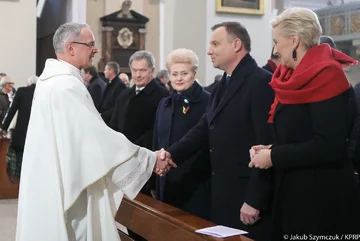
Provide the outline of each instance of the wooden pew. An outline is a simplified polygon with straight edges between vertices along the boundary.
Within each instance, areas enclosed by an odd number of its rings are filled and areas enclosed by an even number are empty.
[[[142,194],[139,194],[133,201],[126,198],[123,199],[115,218],[116,221],[142,237],[149,241],[252,241],[252,240],[244,236],[239,235],[223,239],[196,233],[195,230],[208,227],[215,226],[215,224],[192,215]],[[133,241],[125,234],[120,231],[120,237],[122,241]]]
[[[7,163],[6,159],[8,147],[10,141],[11,140],[5,137],[1,136],[0,137],[0,199],[14,199],[18,198],[19,186],[19,184],[13,184],[9,179],[7,172]]]

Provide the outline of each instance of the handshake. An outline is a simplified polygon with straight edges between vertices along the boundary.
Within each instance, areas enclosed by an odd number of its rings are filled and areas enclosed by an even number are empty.
[[[155,152],[157,157],[155,166],[153,171],[158,175],[161,176],[165,175],[171,168],[175,168],[178,166],[172,161],[171,156],[171,154],[163,149],[162,149]]]

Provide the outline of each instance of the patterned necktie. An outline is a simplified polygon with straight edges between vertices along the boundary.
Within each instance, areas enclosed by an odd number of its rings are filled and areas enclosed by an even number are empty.
[[[138,95],[139,94],[141,90],[140,89],[136,89],[136,95]]]

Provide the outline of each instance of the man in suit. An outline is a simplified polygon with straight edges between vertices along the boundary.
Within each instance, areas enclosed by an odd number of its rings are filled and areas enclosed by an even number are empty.
[[[1,127],[2,130],[6,131],[9,127],[9,126],[17,111],[18,113],[16,124],[13,135],[12,134],[11,148],[15,151],[17,159],[17,163],[21,166],[24,147],[26,136],[30,115],[35,88],[38,77],[36,76],[31,76],[28,80],[28,87],[22,87],[18,88],[17,92],[14,99]]]
[[[131,88],[122,91],[116,103],[109,126],[113,129],[122,133],[132,142],[148,149],[152,149],[153,129],[157,107],[160,100],[168,95],[168,91],[153,81],[153,77],[155,62],[153,55],[149,52],[145,51],[138,51],[130,57],[129,63],[135,85]]]
[[[210,159],[212,171],[211,184],[211,220],[215,223],[248,231],[250,237],[256,240],[265,240],[269,239],[270,222],[268,213],[272,190],[270,181],[271,177],[269,170],[261,171],[247,167],[250,161],[249,150],[252,146],[262,142],[271,143],[271,135],[267,121],[270,107],[274,99],[274,94],[269,84],[272,75],[267,71],[259,67],[249,53],[251,49],[251,41],[247,31],[239,22],[225,22],[214,26],[208,54],[211,58],[214,67],[224,71],[223,77],[216,86],[210,98],[210,105],[207,111],[198,124],[189,131],[183,138],[168,149],[167,157],[179,165],[197,151],[209,144]]]
[[[116,102],[116,104],[109,126],[116,131],[123,133],[130,141],[140,146],[152,149],[153,143],[153,129],[155,121],[157,106],[161,99],[169,95],[168,91],[164,88],[158,85],[153,79],[155,60],[151,52],[144,51],[137,51],[129,58],[129,64],[131,69],[132,77],[136,85],[123,91],[122,91]],[[151,187],[152,185],[149,184],[141,191],[150,196]]]
[[[118,76],[120,72],[120,68],[117,62],[108,62],[105,68],[104,72],[105,78],[109,79],[109,83],[107,84],[103,94],[103,98],[101,103],[99,109],[98,109],[104,121],[108,124],[111,118],[116,102],[117,98],[119,97],[121,92],[127,88],[124,83],[120,80]]]
[[[83,70],[84,72],[83,79],[86,86],[93,100],[96,109],[99,109],[102,99],[104,90],[106,85],[104,80],[98,76],[97,72],[94,66],[89,66],[91,67],[88,67]]]

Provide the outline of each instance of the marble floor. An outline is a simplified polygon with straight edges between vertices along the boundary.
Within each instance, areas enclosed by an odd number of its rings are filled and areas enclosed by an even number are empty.
[[[17,199],[7,199],[9,200],[0,199],[0,241],[15,241],[16,222],[17,212],[17,203],[18,203]]]

